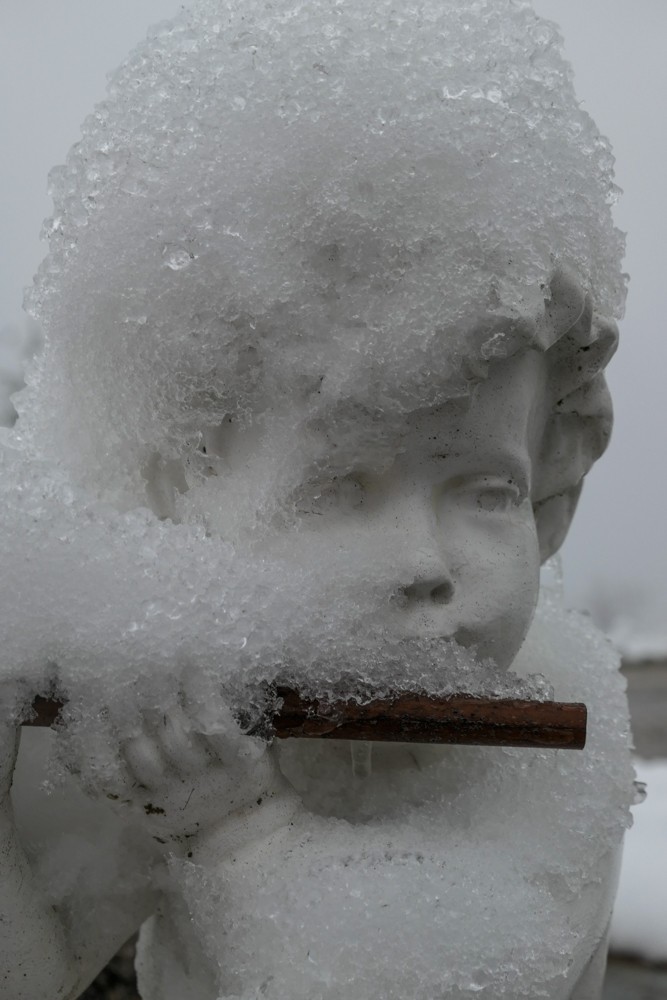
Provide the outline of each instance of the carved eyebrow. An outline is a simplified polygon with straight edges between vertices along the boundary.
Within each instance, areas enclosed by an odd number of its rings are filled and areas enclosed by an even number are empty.
[[[528,452],[523,449],[515,449],[503,448],[486,450],[482,447],[475,449],[475,455],[480,465],[496,466],[525,468],[531,466],[531,458]],[[429,454],[429,458],[436,460],[446,460],[467,457],[470,451],[458,449],[441,450],[435,450]]]
[[[522,484],[521,479],[506,472],[501,473],[484,471],[467,473],[451,477],[446,483],[447,488],[454,489],[468,485],[471,481],[475,483],[480,483],[486,480],[493,486],[499,483],[505,483],[520,488]]]

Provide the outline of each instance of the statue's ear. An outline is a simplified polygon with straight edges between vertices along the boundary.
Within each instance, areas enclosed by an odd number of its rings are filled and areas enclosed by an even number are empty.
[[[533,485],[533,507],[543,561],[555,553],[564,541],[577,505],[585,477],[596,460],[604,451],[609,440],[612,424],[612,409],[609,394],[603,377],[600,373],[590,382],[562,401],[547,423],[541,443],[539,458],[535,465],[535,479]]]
[[[577,485],[539,502],[534,505],[534,513],[540,549],[540,556],[542,564],[559,550],[569,529],[583,486],[583,478]]]
[[[536,463],[532,497],[542,560],[546,560],[558,550],[565,538],[576,508],[586,474],[608,446],[613,420],[611,400],[603,372],[604,366],[615,350],[618,333],[615,325],[585,311],[576,327],[545,353],[549,363],[549,387],[553,408],[545,426]]]

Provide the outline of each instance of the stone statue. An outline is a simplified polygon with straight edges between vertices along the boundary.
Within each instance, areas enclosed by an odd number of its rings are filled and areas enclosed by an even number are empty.
[[[109,100],[86,121],[82,140],[53,178],[56,212],[48,227],[51,248],[28,302],[45,327],[46,346],[16,404],[20,420],[2,441],[4,562],[16,569],[6,586],[0,784],[2,998],[74,1000],[120,945],[141,926],[138,972],[144,1000],[348,1000],[487,997],[593,1000],[601,994],[607,933],[631,791],[627,709],[614,655],[586,621],[562,608],[557,586],[540,586],[540,566],[559,550],[587,473],[608,442],[612,412],[602,372],[615,347],[623,301],[622,240],[611,222],[612,162],[608,148],[576,101],[554,29],[521,0],[421,0],[407,17],[388,3],[202,0],[150,36],[112,79]],[[252,733],[276,679],[321,695],[409,689],[430,692],[524,690],[587,702],[590,740],[584,752],[289,741],[279,749]],[[17,725],[35,694],[54,690],[68,702],[57,732],[25,730],[18,755]]]

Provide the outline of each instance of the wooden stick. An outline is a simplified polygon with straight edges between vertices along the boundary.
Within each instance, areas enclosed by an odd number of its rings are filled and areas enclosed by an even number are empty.
[[[33,701],[31,717],[22,723],[24,726],[45,727],[50,727],[57,721],[61,711],[64,706],[64,702],[54,699],[50,699],[40,696],[36,696]]]
[[[319,738],[349,740],[566,749],[583,749],[586,741],[587,711],[583,703],[541,702],[525,700],[482,698],[459,694],[444,698],[435,698],[406,692],[393,698],[378,699],[365,704],[358,704],[352,700],[329,703],[322,700],[303,698],[297,690],[281,687],[276,690],[283,703],[270,724],[276,738]],[[33,701],[33,718],[24,724],[35,726],[52,726],[57,719],[64,703],[39,697]]]
[[[583,749],[586,739],[587,710],[585,704],[485,698],[459,694],[444,698],[435,698],[412,693],[406,693],[360,705],[352,701],[342,701],[331,704],[302,698],[296,690],[278,688],[283,704],[273,722],[276,737],[327,738],[352,740],[577,749]]]

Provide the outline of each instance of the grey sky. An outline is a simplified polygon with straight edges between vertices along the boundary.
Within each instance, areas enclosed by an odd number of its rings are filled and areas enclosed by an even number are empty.
[[[592,472],[563,554],[570,595],[576,600],[589,603],[606,595],[625,606],[637,625],[667,649],[667,528],[665,524],[665,497],[667,493],[667,394],[664,389],[667,361],[663,295],[666,265],[667,207],[665,168],[667,157],[665,102],[667,95],[667,64],[664,58],[664,40],[667,35],[667,4],[660,0],[534,0],[537,11],[559,22],[566,40],[566,50],[574,67],[579,97],[613,144],[617,159],[617,181],[625,192],[617,208],[617,224],[628,233],[627,271],[632,275],[627,312],[621,327],[621,346],[608,374],[616,411],[615,433],[607,455]]]
[[[623,344],[609,374],[618,417],[611,450],[590,476],[575,523],[563,552],[569,596],[577,604],[611,601],[630,610],[631,626],[667,649],[667,531],[665,527],[667,394],[664,389],[667,355],[662,296],[666,260],[667,202],[664,177],[667,148],[664,103],[667,92],[667,62],[664,58],[664,40],[667,36],[667,4],[662,0],[534,0],[538,11],[560,23],[576,74],[580,99],[616,147],[618,183],[626,190],[617,212],[618,225],[629,232],[627,270],[633,275],[627,315],[622,325]],[[70,145],[77,139],[79,123],[104,94],[105,75],[144,34],[147,25],[171,16],[179,5],[171,0],[2,0],[0,15],[0,120],[4,154],[0,163],[0,201],[4,250],[0,279],[0,325],[20,321],[22,288],[28,283],[45,251],[37,236],[50,207],[45,178],[50,167],[63,160]]]

